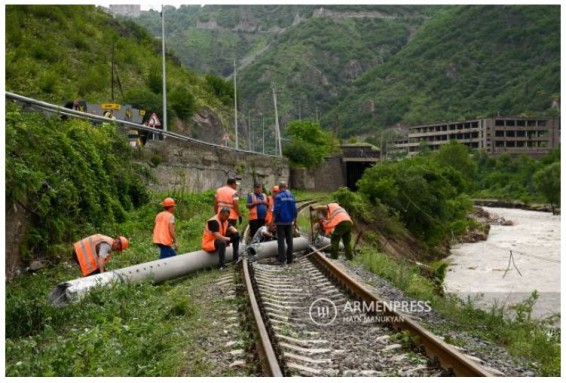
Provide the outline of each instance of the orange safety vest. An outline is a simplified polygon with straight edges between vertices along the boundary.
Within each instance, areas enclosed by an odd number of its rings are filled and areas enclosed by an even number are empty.
[[[222,236],[226,236],[228,225],[228,220],[222,223],[216,214],[215,216],[208,220],[206,224],[205,223],[205,228],[203,233],[201,246],[204,251],[211,252],[216,250],[214,245],[215,237],[214,232],[210,231],[208,227],[208,222],[215,220],[219,223],[219,232]]]
[[[326,234],[330,234],[335,227],[340,223],[344,221],[348,221],[352,224],[352,220],[346,210],[336,203],[331,203],[327,205],[328,209],[328,213],[327,218],[323,223],[324,229]]]
[[[167,246],[171,246],[173,243],[173,239],[170,233],[169,228],[170,219],[173,214],[167,211],[163,211],[156,215],[155,224],[153,232],[153,243]]]
[[[257,210],[257,205],[254,205],[249,211],[249,220],[256,220],[258,219]],[[255,195],[255,193],[251,193],[251,202],[254,203],[257,199],[257,197]],[[267,202],[268,202],[266,195],[264,193],[260,193],[263,195],[263,200]]]
[[[98,259],[97,246],[103,242],[107,243],[108,245],[112,246],[114,239],[105,235],[95,234],[74,243],[74,249],[78,259],[83,276],[87,276],[98,269]],[[104,260],[104,263],[108,262],[111,258],[111,254],[110,252]]]
[[[267,212],[265,220],[265,223],[269,225],[271,222],[273,218],[274,199],[271,195],[267,197]]]
[[[218,189],[216,193],[217,203],[217,213],[219,213],[221,208],[226,207],[230,208],[230,214],[229,219],[238,219],[238,215],[234,209],[234,203],[233,196],[238,192],[227,185]]]

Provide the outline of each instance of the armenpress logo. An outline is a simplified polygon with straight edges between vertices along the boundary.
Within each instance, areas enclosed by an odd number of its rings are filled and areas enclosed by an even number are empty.
[[[319,298],[312,303],[309,309],[309,315],[312,322],[318,325],[325,326],[329,325],[333,323],[337,316],[338,312],[336,305],[329,299],[325,298]]]

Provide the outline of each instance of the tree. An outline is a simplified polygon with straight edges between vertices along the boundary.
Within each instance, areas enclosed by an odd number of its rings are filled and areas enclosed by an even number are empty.
[[[283,151],[284,155],[289,158],[292,168],[305,167],[309,169],[315,168],[323,162],[324,158],[330,155],[338,146],[336,138],[329,133],[324,132],[316,122],[302,120],[300,121],[293,121],[288,124],[285,135],[291,138],[290,142],[285,144]]]
[[[556,213],[555,208],[560,205],[560,162],[554,162],[535,173],[534,178],[534,182],[537,189],[547,200],[550,204],[554,216]]]

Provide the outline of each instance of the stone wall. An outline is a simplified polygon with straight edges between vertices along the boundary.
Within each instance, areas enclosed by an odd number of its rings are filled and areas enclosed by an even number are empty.
[[[319,168],[314,170],[296,169],[291,171],[291,180],[290,182],[291,188],[314,191],[325,192],[334,192],[339,188],[346,185],[346,181],[345,168],[342,162],[342,157],[338,156],[334,156],[326,158],[324,163]]]
[[[281,180],[289,181],[289,168],[287,159],[271,156],[246,152],[238,152],[231,148],[190,141],[181,141],[170,139],[166,139],[162,141],[148,141],[143,150],[143,156],[144,162],[149,164],[152,173],[156,180],[147,186],[153,191],[171,191],[200,192],[217,188],[226,184],[227,178],[231,176],[241,177],[241,193],[252,192],[254,181],[262,182],[268,190]],[[156,167],[152,165],[158,163]]]

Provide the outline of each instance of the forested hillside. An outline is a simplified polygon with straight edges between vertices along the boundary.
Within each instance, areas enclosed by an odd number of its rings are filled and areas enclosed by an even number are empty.
[[[237,59],[241,111],[258,109],[265,114],[274,112],[270,94],[272,82],[277,89],[281,123],[300,118],[319,119],[325,129],[331,129],[341,137],[378,135],[383,129],[436,121],[499,115],[543,115],[555,113],[551,103],[560,96],[560,6],[546,5],[394,6],[325,6],[260,6],[219,6],[167,8],[166,31],[172,49],[176,51],[185,65],[226,76],[233,72],[234,53]],[[159,12],[148,12],[135,20],[149,27],[155,35],[159,35]]]
[[[94,103],[109,102],[128,103],[162,116],[162,68],[161,43],[153,38],[145,29],[130,21],[115,19],[100,8],[92,6],[82,6],[8,5],[6,9],[6,90],[61,105],[67,100],[79,99]],[[197,124],[190,119],[197,112],[216,123],[216,129],[221,130],[223,125],[230,126],[230,119],[222,116],[231,116],[231,99],[220,101],[216,87],[203,76],[182,67],[174,55],[167,55],[167,89],[170,130],[181,130],[198,138],[203,133]],[[114,81],[114,99],[112,99],[112,85]],[[112,61],[115,69],[112,77]]]
[[[545,115],[557,113],[551,106],[554,99],[560,99],[560,6],[466,6],[449,8],[426,23],[417,33],[414,39],[387,63],[370,71],[355,81],[354,85],[345,96],[341,104],[324,118],[327,123],[339,119],[343,135],[367,133],[397,124],[410,125],[437,121],[494,116]],[[368,103],[372,108],[363,109]]]

